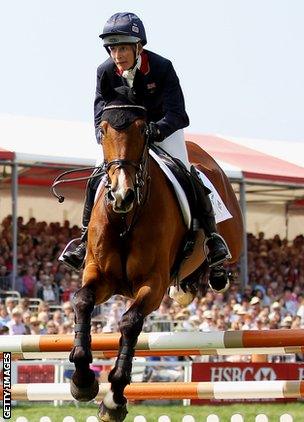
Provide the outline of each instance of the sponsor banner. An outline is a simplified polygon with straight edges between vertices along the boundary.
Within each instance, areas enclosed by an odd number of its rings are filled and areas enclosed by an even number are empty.
[[[192,366],[192,381],[197,382],[201,382],[206,381],[211,382],[248,381],[263,381],[286,380],[304,380],[304,363],[269,363],[265,362],[261,363],[237,363],[225,362],[203,363],[196,363],[194,362]],[[246,402],[267,401],[271,402],[276,401],[294,401],[297,399],[272,399],[250,400],[236,399],[234,400],[225,400],[225,402],[246,401]],[[214,400],[191,400],[192,404],[219,403],[224,401],[215,399]]]

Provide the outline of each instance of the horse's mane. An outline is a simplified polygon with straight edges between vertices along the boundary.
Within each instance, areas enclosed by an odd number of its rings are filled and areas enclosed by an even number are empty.
[[[122,86],[114,88],[110,85],[110,82],[106,73],[103,76],[101,82],[101,93],[105,101],[105,108],[101,117],[101,121],[108,121],[111,126],[112,127],[117,130],[122,130],[128,127],[138,118],[146,119],[146,112],[144,108],[136,107],[143,105],[142,95],[143,89],[142,77],[139,71],[137,71],[134,80],[133,88],[126,86]],[[112,107],[114,108],[107,108]]]

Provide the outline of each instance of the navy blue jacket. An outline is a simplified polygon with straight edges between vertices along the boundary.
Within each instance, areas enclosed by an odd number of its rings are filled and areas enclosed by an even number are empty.
[[[144,50],[141,56],[142,62],[140,70],[144,76],[144,84],[145,86],[143,95],[144,101],[144,105],[147,109],[147,116],[148,122],[152,121],[157,123],[163,136],[167,137],[179,129],[186,128],[189,124],[189,119],[185,109],[184,97],[180,85],[178,78],[171,62],[161,56],[147,50]],[[94,113],[96,136],[98,141],[98,131],[104,106],[104,102],[100,90],[100,81],[104,72],[107,72],[110,82],[114,88],[127,84],[126,79],[120,76],[112,59],[108,58],[105,62],[100,65],[97,70],[97,78],[96,95],[94,105]]]

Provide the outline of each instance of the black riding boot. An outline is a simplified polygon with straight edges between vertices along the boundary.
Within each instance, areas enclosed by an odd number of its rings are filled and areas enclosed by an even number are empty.
[[[190,170],[194,180],[197,208],[196,217],[198,221],[199,227],[203,229],[206,237],[205,244],[208,250],[207,259],[210,269],[209,284],[212,289],[217,292],[224,292],[229,286],[229,282],[226,271],[222,264],[225,261],[231,257],[229,249],[224,239],[218,234],[213,210],[208,191],[199,177],[193,165]]]
[[[228,247],[224,239],[218,234],[212,205],[209,196],[208,191],[199,177],[193,165],[191,168],[191,173],[194,179],[197,208],[196,217],[199,223],[199,227],[203,229],[206,237],[206,243],[208,250],[207,259],[211,268],[222,263],[227,259],[231,257]]]
[[[70,249],[70,247],[76,240],[69,243],[59,259],[62,262],[67,266],[79,272],[83,266],[85,258],[86,252],[86,246],[88,227],[94,202],[96,191],[102,176],[89,180],[86,187],[85,201],[83,213],[82,224],[82,230],[81,243],[74,249]]]

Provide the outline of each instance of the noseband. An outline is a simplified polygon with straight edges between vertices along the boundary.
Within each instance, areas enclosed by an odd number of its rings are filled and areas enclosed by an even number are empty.
[[[143,151],[141,156],[139,162],[123,159],[115,159],[108,162],[106,159],[104,162],[104,168],[107,174],[107,180],[106,187],[109,193],[111,188],[109,173],[112,166],[115,166],[115,171],[118,169],[125,169],[130,166],[136,170],[134,185],[136,200],[138,205],[141,205],[143,202],[145,197],[144,192],[145,181],[147,180],[148,172],[147,167],[149,146],[148,141],[149,136],[148,135],[147,128],[145,131],[145,141]],[[103,111],[110,110],[126,110],[139,109],[146,112],[146,108],[142,106],[136,105],[112,105],[104,107]],[[108,196],[106,194],[106,199]]]

